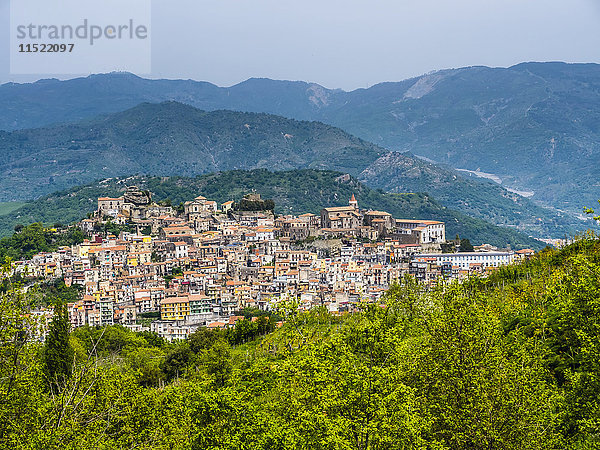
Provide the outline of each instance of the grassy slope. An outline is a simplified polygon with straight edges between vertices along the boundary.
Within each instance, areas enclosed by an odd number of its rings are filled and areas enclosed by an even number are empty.
[[[10,214],[20,208],[26,204],[26,202],[0,202],[0,216],[2,216]]]

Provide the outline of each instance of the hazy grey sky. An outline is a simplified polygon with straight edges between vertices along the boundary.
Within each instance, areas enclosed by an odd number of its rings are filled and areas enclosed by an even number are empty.
[[[600,62],[600,0],[342,0],[152,0],[152,73],[144,75],[156,78],[187,78],[210,81],[219,85],[230,85],[252,77],[314,81],[330,88],[354,89],[385,81],[399,80],[437,69],[475,65],[506,66],[525,61]],[[0,0],[0,81],[29,81],[37,77],[9,75],[9,0]]]

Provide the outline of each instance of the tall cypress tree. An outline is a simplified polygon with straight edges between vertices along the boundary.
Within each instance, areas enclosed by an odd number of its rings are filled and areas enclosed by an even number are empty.
[[[54,310],[54,315],[49,327],[49,331],[44,350],[44,363],[45,373],[49,384],[58,387],[59,383],[64,381],[71,376],[74,353],[69,341],[70,327],[67,305],[61,301],[57,301]]]

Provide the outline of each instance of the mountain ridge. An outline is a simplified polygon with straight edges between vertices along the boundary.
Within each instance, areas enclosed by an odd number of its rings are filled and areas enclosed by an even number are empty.
[[[190,176],[222,170],[267,168],[273,171],[303,168],[331,169],[356,176],[371,186],[395,192],[428,192],[448,206],[499,225],[511,226],[541,237],[563,237],[582,230],[587,225],[564,214],[546,210],[501,188],[445,168],[426,163],[408,153],[391,155],[387,150],[323,123],[290,119],[264,113],[249,113],[220,110],[206,112],[178,102],[164,102],[160,104],[144,103],[128,110],[78,122],[35,129],[0,133],[0,200],[20,200],[33,198],[76,185],[85,184],[99,178],[140,174],[172,176],[177,175]],[[376,163],[387,156],[388,163],[382,167]]]
[[[274,114],[296,119],[321,121],[393,151],[407,151],[453,167],[496,174],[504,186],[516,190],[533,192],[533,201],[576,215],[600,197],[600,188],[595,181],[600,177],[600,169],[596,168],[600,152],[600,65],[594,63],[528,62],[505,68],[478,66],[436,71],[406,80],[380,83],[370,87],[347,91],[326,88],[315,83],[254,78],[226,87],[189,80],[148,80],[129,74],[104,74],[64,81],[50,80],[29,84],[5,84],[0,86],[0,129],[30,128],[61,122],[71,122],[107,113],[122,111],[144,102],[178,101],[209,111],[223,109]]]

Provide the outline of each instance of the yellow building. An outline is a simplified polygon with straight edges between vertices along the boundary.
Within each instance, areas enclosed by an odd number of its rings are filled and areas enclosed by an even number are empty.
[[[161,320],[184,320],[190,313],[190,308],[189,301],[188,297],[173,297],[162,300],[160,303]]]
[[[139,258],[139,253],[131,253],[127,255],[127,266],[130,267],[136,267],[139,265],[139,261],[138,256]]]
[[[75,255],[81,258],[83,258],[88,257],[88,256],[90,249],[94,246],[88,240],[84,240],[84,242],[80,244],[75,247]]]

